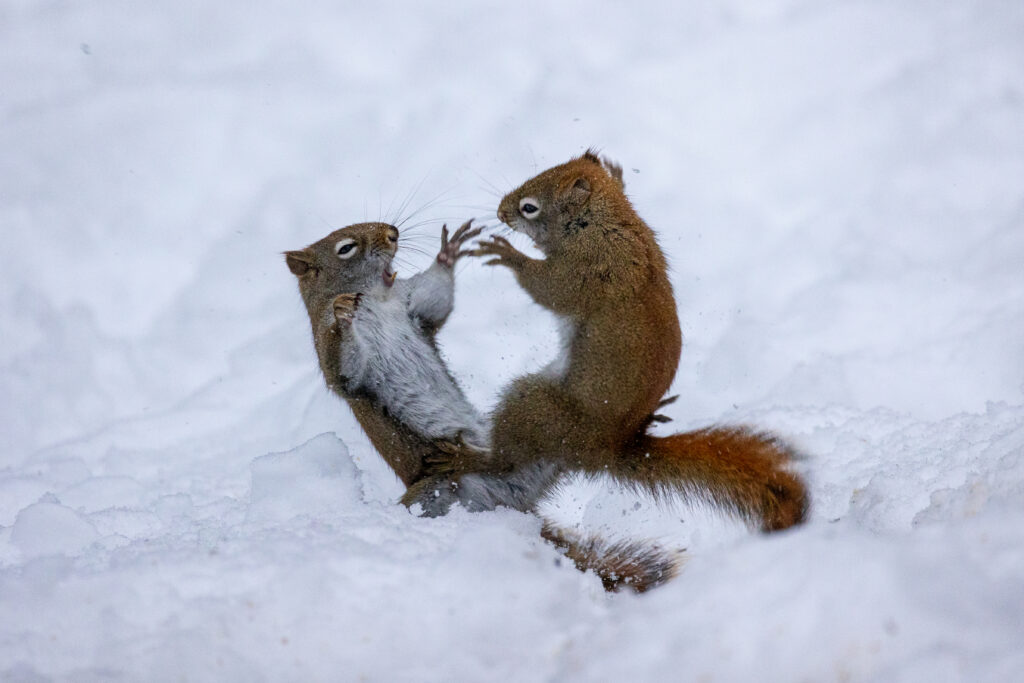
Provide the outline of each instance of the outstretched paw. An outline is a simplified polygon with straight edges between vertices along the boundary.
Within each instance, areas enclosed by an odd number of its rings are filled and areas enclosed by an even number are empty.
[[[332,303],[335,317],[338,324],[346,326],[350,325],[362,298],[362,293],[344,293],[336,296]]]
[[[447,226],[442,225],[442,233],[441,248],[437,256],[437,262],[451,269],[461,256],[470,255],[473,251],[461,249],[464,243],[478,236],[483,231],[483,226],[471,230],[472,218],[461,226],[449,237]]]
[[[528,257],[518,250],[505,238],[498,236],[493,236],[490,240],[479,243],[478,247],[471,252],[473,256],[487,256],[496,257],[484,263],[486,265],[504,265],[513,268],[521,267],[527,261]]]

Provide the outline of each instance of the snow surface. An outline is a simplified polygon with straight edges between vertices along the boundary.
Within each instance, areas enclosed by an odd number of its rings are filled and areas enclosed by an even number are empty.
[[[1024,9],[1019,0],[966,2],[787,0],[598,5],[594,3],[71,2],[6,0],[0,6],[0,373],[0,681],[390,681],[1011,681],[1024,671]],[[689,550],[683,575],[651,594],[610,596],[538,539],[538,520],[508,511],[420,520],[395,503],[401,488],[318,375],[305,314],[281,255],[352,221],[412,217],[402,273],[428,264],[442,222],[491,216],[503,191],[592,145],[624,163],[630,194],[669,255],[686,342],[666,430],[737,421],[772,429],[799,444],[814,497],[812,519],[800,530],[765,538],[682,504],[664,511],[599,483],[571,487],[549,513],[609,534],[652,537]],[[475,404],[487,408],[508,379],[549,362],[556,347],[554,321],[519,292],[509,274],[469,262],[459,265],[456,311],[442,335],[444,351]]]

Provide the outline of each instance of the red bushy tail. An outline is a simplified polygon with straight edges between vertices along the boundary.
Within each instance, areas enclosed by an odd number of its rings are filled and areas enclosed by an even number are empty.
[[[802,479],[785,468],[795,454],[777,438],[740,427],[713,427],[661,438],[642,433],[628,450],[617,459],[613,476],[626,486],[649,491],[657,497],[674,494],[701,500],[734,513],[766,532],[784,529],[804,522],[809,506],[809,496]]]

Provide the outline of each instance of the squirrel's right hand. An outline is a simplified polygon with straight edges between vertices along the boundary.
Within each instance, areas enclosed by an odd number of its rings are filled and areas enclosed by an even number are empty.
[[[344,293],[336,296],[332,302],[335,318],[338,324],[347,326],[351,324],[352,320],[362,298],[362,293]]]
[[[485,262],[485,265],[504,265],[517,270],[524,265],[529,257],[519,251],[505,238],[498,236],[492,236],[489,241],[479,243],[478,247],[471,252],[473,256],[490,256],[497,257]]]

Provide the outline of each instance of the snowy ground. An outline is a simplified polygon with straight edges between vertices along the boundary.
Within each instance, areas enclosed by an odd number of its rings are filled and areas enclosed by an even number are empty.
[[[0,6],[0,440],[0,681],[392,681],[1010,681],[1024,672],[1024,8],[1017,0],[971,2],[828,1],[595,3],[79,3],[7,0]],[[802,447],[816,505],[808,526],[765,538],[682,506],[664,512],[600,484],[575,487],[552,513],[609,533],[655,536],[689,550],[680,578],[645,596],[603,594],[598,579],[575,571],[537,537],[538,520],[506,511],[423,520],[394,503],[401,489],[317,374],[305,314],[279,251],[299,247],[346,223],[418,213],[415,247],[432,252],[441,222],[491,216],[504,190],[593,144],[624,163],[631,196],[670,256],[685,344],[669,428],[741,421],[776,430]],[[553,352],[553,323],[518,291],[508,273],[461,264],[456,312],[441,338],[447,356],[475,402],[486,408],[509,378],[545,363]],[[429,260],[406,249],[406,276]]]

